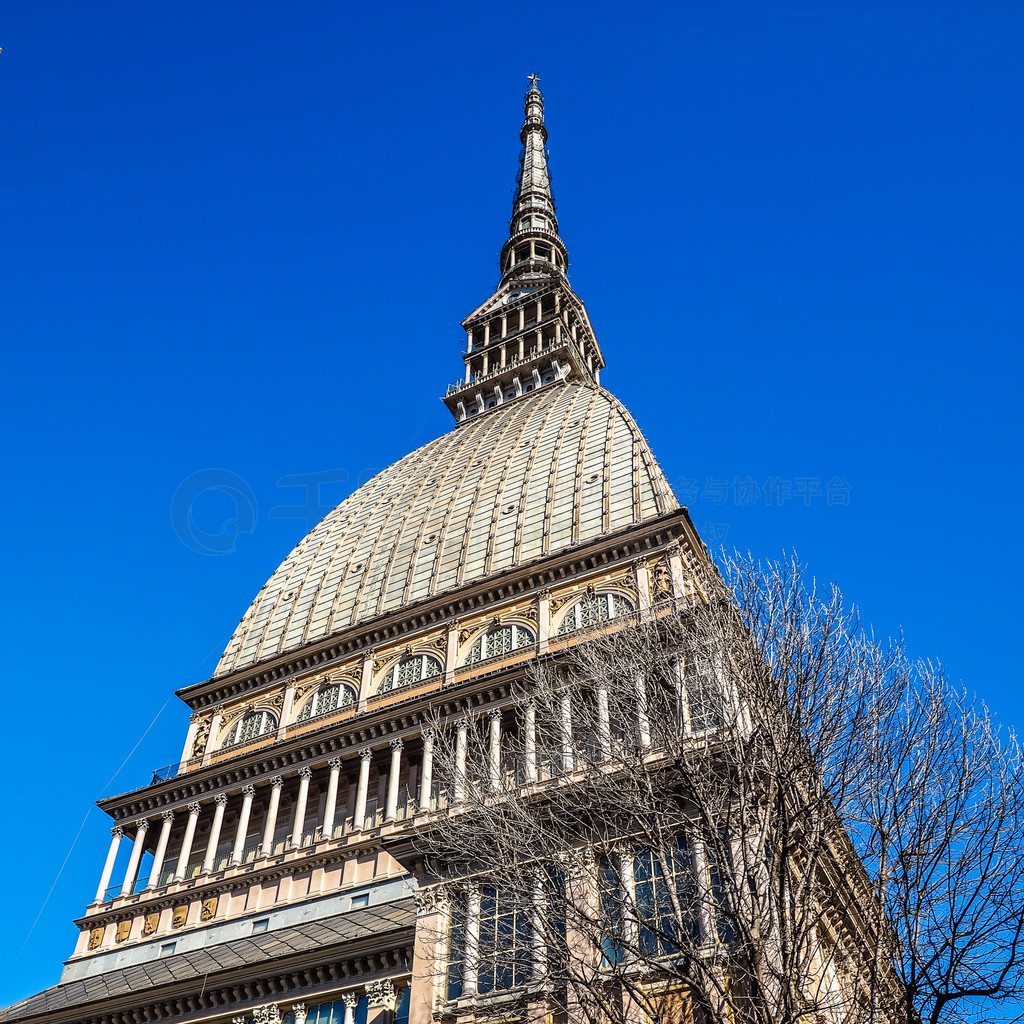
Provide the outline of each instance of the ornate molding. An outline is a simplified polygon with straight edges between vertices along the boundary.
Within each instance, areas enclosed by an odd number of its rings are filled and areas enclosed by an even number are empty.
[[[397,1000],[397,995],[393,981],[389,977],[368,982],[366,986],[366,994],[370,1005],[384,1006],[390,1012],[394,1011]]]

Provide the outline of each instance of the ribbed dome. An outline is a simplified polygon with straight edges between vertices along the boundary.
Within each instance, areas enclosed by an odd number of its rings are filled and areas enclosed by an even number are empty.
[[[354,492],[308,534],[277,569],[241,620],[216,669],[218,677],[324,638],[354,624],[430,596],[436,595],[679,507],[647,443],[624,407],[607,392],[586,382],[549,385],[531,395],[492,410],[404,457]]]

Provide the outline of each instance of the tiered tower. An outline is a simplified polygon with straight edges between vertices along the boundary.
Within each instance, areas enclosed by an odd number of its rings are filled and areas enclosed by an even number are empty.
[[[461,736],[471,723],[487,722],[495,766],[501,762],[503,730],[534,728],[514,719],[512,692],[532,659],[549,657],[579,642],[586,627],[620,618],[643,618],[698,597],[707,555],[631,416],[597,381],[604,362],[585,308],[566,280],[568,261],[549,184],[542,96],[534,78],[526,95],[519,180],[496,292],[466,319],[465,377],[443,399],[458,421],[452,431],[400,460],[353,493],[305,537],[268,580],[238,625],[211,679],[177,691],[192,713],[180,759],[141,788],[99,801],[113,821],[110,848],[59,985],[0,1012],[0,1024],[136,1024],[189,1021],[272,1023],[291,1013],[295,1024],[380,1024],[454,1014],[432,970],[438,909],[415,901],[416,881],[392,852],[418,819],[465,798],[465,779],[437,777],[430,723],[439,719]]]

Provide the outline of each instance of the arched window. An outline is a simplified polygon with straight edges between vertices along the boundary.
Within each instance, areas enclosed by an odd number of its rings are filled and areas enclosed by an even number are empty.
[[[222,749],[253,740],[272,731],[277,728],[277,719],[272,713],[266,710],[257,710],[240,717],[230,729],[221,745]]]
[[[443,673],[443,667],[439,660],[429,655],[423,654],[415,654],[400,660],[393,665],[384,676],[377,690],[381,693],[406,686]]]
[[[564,635],[602,623],[633,611],[633,606],[626,598],[614,593],[600,593],[582,599],[572,606],[562,619],[557,631],[557,635]]]
[[[502,655],[519,648],[534,644],[536,639],[534,632],[522,625],[514,623],[500,626],[478,637],[471,647],[465,659],[465,664],[471,664]]]
[[[303,721],[326,714],[355,703],[356,695],[352,687],[339,683],[332,683],[321,688],[305,702],[298,716],[297,721]]]

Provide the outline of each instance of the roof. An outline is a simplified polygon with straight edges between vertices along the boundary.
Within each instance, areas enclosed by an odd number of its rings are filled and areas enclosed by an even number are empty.
[[[267,961],[279,961],[294,953],[313,952],[324,947],[414,927],[415,911],[411,898],[322,920],[307,922],[122,968],[52,987],[0,1011],[0,1020],[4,1024],[134,993],[146,993],[146,999],[159,999],[159,987],[209,975],[212,988],[219,972]]]
[[[486,412],[396,462],[350,495],[308,534],[274,572],[242,618],[216,668],[215,678],[298,649],[376,616],[674,510],[679,507],[643,435],[620,401],[588,381],[553,384]]]

